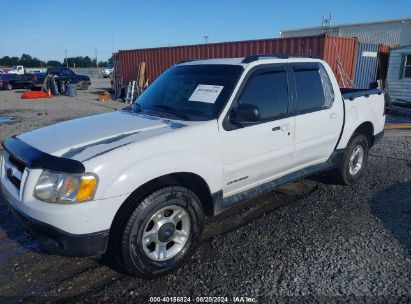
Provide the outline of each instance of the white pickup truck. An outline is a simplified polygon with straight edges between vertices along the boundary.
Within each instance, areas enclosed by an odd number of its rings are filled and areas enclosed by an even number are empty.
[[[26,72],[26,68],[25,70],[24,66],[20,65],[13,65],[12,69],[7,73],[12,74],[24,75]]]
[[[204,217],[216,215],[242,201],[268,191],[277,186],[323,170],[335,169],[334,173],[343,184],[351,185],[362,176],[366,166],[369,148],[382,136],[385,119],[383,91],[377,90],[340,90],[332,71],[326,63],[318,59],[278,56],[256,56],[241,58],[202,60],[179,63],[167,70],[140,95],[130,109],[71,120],[31,131],[5,140],[1,164],[1,189],[5,200],[14,212],[49,251],[66,256],[93,256],[109,251],[128,272],[143,277],[155,277],[176,268],[192,253],[200,237]]]

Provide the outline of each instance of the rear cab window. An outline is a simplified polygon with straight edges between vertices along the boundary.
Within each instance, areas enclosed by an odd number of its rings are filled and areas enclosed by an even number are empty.
[[[292,64],[291,68],[293,72],[295,95],[293,106],[293,113],[303,113],[321,110],[322,109],[330,108],[334,100],[334,93],[332,85],[328,75],[323,65],[319,63],[303,63],[299,64]]]

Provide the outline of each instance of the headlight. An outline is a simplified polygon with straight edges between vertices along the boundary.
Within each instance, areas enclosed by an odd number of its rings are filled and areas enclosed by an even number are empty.
[[[54,203],[81,202],[92,200],[94,196],[98,180],[96,175],[90,173],[80,174],[71,174],[44,170],[37,181],[34,191],[34,196],[43,201]]]

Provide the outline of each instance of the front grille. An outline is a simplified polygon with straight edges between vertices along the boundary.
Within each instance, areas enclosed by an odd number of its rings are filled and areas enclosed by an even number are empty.
[[[20,180],[12,174],[12,170],[11,169],[7,169],[7,177],[12,184],[18,189],[20,189],[21,184],[21,180]]]
[[[25,168],[25,164],[11,155],[9,155],[9,162],[15,166],[21,173],[23,173]]]

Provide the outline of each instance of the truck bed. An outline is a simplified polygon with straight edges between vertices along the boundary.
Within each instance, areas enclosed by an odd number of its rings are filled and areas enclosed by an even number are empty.
[[[368,97],[375,94],[381,95],[384,91],[379,89],[362,89],[344,88],[340,88],[341,93],[344,99],[353,100],[358,97]]]

